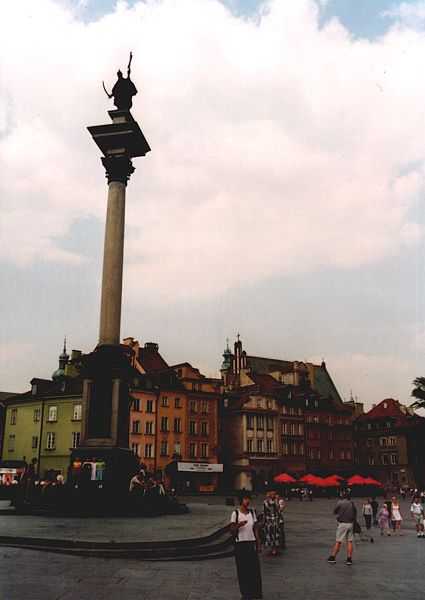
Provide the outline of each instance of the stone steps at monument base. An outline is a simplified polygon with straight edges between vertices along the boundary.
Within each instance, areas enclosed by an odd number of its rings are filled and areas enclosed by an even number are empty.
[[[7,536],[0,536],[0,546],[71,555],[89,557],[152,560],[202,560],[227,557],[233,555],[233,542],[228,532],[228,527],[224,527],[206,537],[184,540],[153,542],[134,542],[120,543],[92,542],[73,540],[55,540],[51,539]]]

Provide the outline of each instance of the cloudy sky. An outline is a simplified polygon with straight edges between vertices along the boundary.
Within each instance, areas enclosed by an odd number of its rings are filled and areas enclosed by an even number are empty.
[[[134,54],[132,77],[140,90],[132,108],[153,150],[135,162],[136,170],[128,187],[122,335],[157,342],[169,363],[189,361],[208,375],[218,374],[226,336],[233,340],[239,330],[247,353],[288,359],[320,361],[323,357],[342,395],[348,400],[351,392],[368,405],[390,396],[409,403],[412,378],[425,374],[424,219],[425,131],[425,2],[398,2],[385,0],[138,0],[125,3],[108,0],[4,0],[0,25],[0,127],[1,277],[0,390],[25,391],[32,376],[49,377],[55,366],[65,333],[71,347],[91,351],[97,342],[103,233],[107,190],[98,150],[85,127],[107,121],[106,109],[112,108],[101,88],[102,79],[111,87],[118,67],[125,69],[130,49]]]

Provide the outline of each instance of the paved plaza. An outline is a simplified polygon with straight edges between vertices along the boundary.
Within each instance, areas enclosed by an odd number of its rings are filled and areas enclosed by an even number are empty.
[[[288,503],[286,518],[288,546],[283,556],[278,558],[262,557],[264,599],[271,600],[290,598],[296,600],[330,600],[344,598],[352,600],[388,600],[393,599],[418,600],[423,598],[424,590],[425,539],[417,539],[408,514],[409,502],[402,503],[402,513],[406,517],[404,535],[400,537],[382,538],[375,532],[375,544],[365,541],[356,543],[353,567],[344,565],[344,555],[339,556],[336,565],[329,565],[326,560],[334,538],[333,500],[316,500],[312,503],[293,500]],[[145,562],[136,560],[85,558],[2,547],[0,551],[0,600],[104,600],[139,600],[164,599],[168,600],[239,599],[233,558],[206,561],[186,562]],[[205,522],[205,535],[229,516],[232,509],[224,505],[224,498],[205,498],[201,500],[190,499],[191,515],[149,519],[72,519],[54,519],[51,523],[32,517],[0,516],[1,535],[11,535],[15,525],[18,535],[44,532],[44,537],[59,537],[72,536],[72,526],[80,539],[119,540],[149,539],[171,538],[184,529],[186,538],[197,535]]]

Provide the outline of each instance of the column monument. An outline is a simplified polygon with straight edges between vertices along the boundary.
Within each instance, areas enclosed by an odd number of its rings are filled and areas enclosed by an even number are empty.
[[[111,497],[128,490],[129,479],[137,467],[137,462],[129,447],[129,425],[130,411],[128,382],[132,372],[128,347],[120,345],[120,336],[124,240],[126,186],[134,170],[132,158],[146,156],[150,148],[138,124],[131,114],[132,98],[138,91],[130,77],[131,55],[126,78],[118,71],[118,78],[110,94],[105,90],[108,96],[113,99],[116,109],[108,111],[112,123],[87,127],[89,132],[102,153],[101,161],[105,169],[108,186],[108,193],[105,232],[100,315],[99,342],[94,351],[83,358],[83,407],[81,441],[80,446],[71,453],[71,468],[73,472],[85,462],[100,466],[92,468],[93,478],[103,490],[112,492],[106,496]]]

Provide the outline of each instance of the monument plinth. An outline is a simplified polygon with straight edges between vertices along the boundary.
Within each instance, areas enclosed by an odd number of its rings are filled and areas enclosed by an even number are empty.
[[[132,375],[132,369],[128,347],[120,345],[120,336],[124,245],[126,186],[134,170],[132,158],[145,156],[150,148],[138,124],[130,113],[131,98],[137,91],[130,77],[130,68],[128,68],[128,78],[123,78],[120,71],[112,94],[117,110],[107,111],[113,123],[87,127],[93,139],[103,154],[101,161],[105,169],[108,187],[107,212],[106,216],[100,317],[99,342],[94,351],[83,358],[83,406],[81,444],[71,455],[71,471],[86,465],[103,465],[98,474],[93,466],[91,479],[98,482],[97,486],[119,493],[128,491],[129,480],[137,468],[137,460],[129,448],[129,432],[130,404],[128,383]]]

